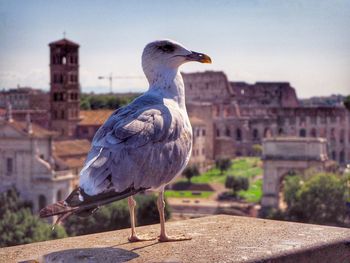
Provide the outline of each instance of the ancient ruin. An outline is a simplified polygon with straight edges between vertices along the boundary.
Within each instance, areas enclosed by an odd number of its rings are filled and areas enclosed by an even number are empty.
[[[289,174],[296,173],[302,174],[309,169],[315,169],[320,171],[325,170],[328,159],[327,150],[327,143],[325,139],[319,138],[282,137],[277,137],[273,138],[268,138],[263,141],[263,153],[262,157],[264,165],[263,190],[263,197],[261,203],[262,208],[279,208],[279,195],[281,191],[281,187],[284,177]]]

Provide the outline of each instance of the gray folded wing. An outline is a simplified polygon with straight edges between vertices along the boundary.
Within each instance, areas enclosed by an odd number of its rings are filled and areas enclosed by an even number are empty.
[[[167,107],[160,101],[155,98],[141,97],[128,106],[114,112],[96,134],[93,140],[91,149],[88,155],[85,165],[80,174],[80,185],[86,193],[92,195],[100,193],[108,189],[113,188],[117,191],[122,191],[133,185],[135,189],[142,188],[156,188],[167,183],[177,174],[181,171],[188,160],[188,155],[190,151],[192,138],[190,126],[186,126],[183,118],[178,110]]]

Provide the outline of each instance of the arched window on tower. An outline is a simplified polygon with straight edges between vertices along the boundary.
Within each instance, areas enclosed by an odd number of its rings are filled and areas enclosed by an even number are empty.
[[[67,60],[65,56],[63,56],[62,59],[62,64],[64,64],[64,66],[67,62]]]
[[[270,128],[266,127],[264,131],[264,138],[268,138],[272,136],[272,132],[271,132]]]
[[[241,141],[242,139],[242,134],[240,129],[238,127],[236,130],[236,141]]]
[[[345,153],[343,149],[341,152],[340,150],[339,157],[339,162],[340,164],[344,164],[345,162]]]
[[[346,142],[345,141],[345,131],[343,128],[340,132],[339,142],[342,143]]]
[[[335,128],[332,128],[330,134],[330,141],[333,145],[336,141]]]
[[[254,129],[253,132],[253,139],[254,141],[258,141],[260,138],[259,137],[259,133],[258,129]]]
[[[225,134],[228,138],[229,136],[230,138],[231,134],[229,127],[226,127]]]
[[[306,137],[306,130],[304,129],[300,129],[299,132],[299,137]]]
[[[317,132],[315,128],[312,128],[310,132],[310,136],[313,137],[317,137]]]
[[[278,131],[278,135],[281,136],[284,134],[284,131],[282,127],[280,127]]]
[[[43,195],[39,195],[38,201],[39,209],[40,210],[44,208],[45,206],[46,208],[46,197]]]
[[[332,150],[331,155],[332,160],[336,160],[336,156],[337,158],[336,154],[336,153],[337,152],[333,151]]]
[[[335,128],[332,128],[331,131],[331,138],[335,138]]]
[[[220,137],[220,129],[217,129],[216,132],[216,136],[219,137]]]

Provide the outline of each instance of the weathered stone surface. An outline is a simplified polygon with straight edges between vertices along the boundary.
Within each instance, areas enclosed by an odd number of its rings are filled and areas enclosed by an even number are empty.
[[[326,139],[322,138],[302,137],[275,137],[273,138],[267,138],[263,140],[263,154],[262,158],[265,160],[284,160],[307,161],[324,161],[328,160],[327,151],[327,143]]]
[[[283,179],[289,172],[294,172],[301,173],[311,168],[317,171],[324,171],[328,163],[327,148],[327,141],[322,138],[285,137],[277,137],[273,138],[267,138],[263,140],[263,154],[262,158],[264,161],[263,196],[261,203],[263,209],[268,208],[278,208],[280,204],[279,196]]]
[[[0,262],[34,261],[45,262],[124,262],[128,261],[133,262],[350,262],[350,229],[267,220],[251,218],[220,215],[183,221],[171,222],[167,224],[169,233],[190,235],[193,239],[189,241],[162,243],[151,241],[136,243],[127,243],[128,230],[123,230],[37,243],[0,249]],[[139,227],[139,234],[158,235],[159,225]]]

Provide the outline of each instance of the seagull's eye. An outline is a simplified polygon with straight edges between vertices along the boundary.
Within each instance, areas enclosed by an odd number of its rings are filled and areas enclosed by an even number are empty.
[[[168,44],[167,44],[157,47],[164,52],[168,53],[172,53],[175,49],[176,47],[174,45]]]

